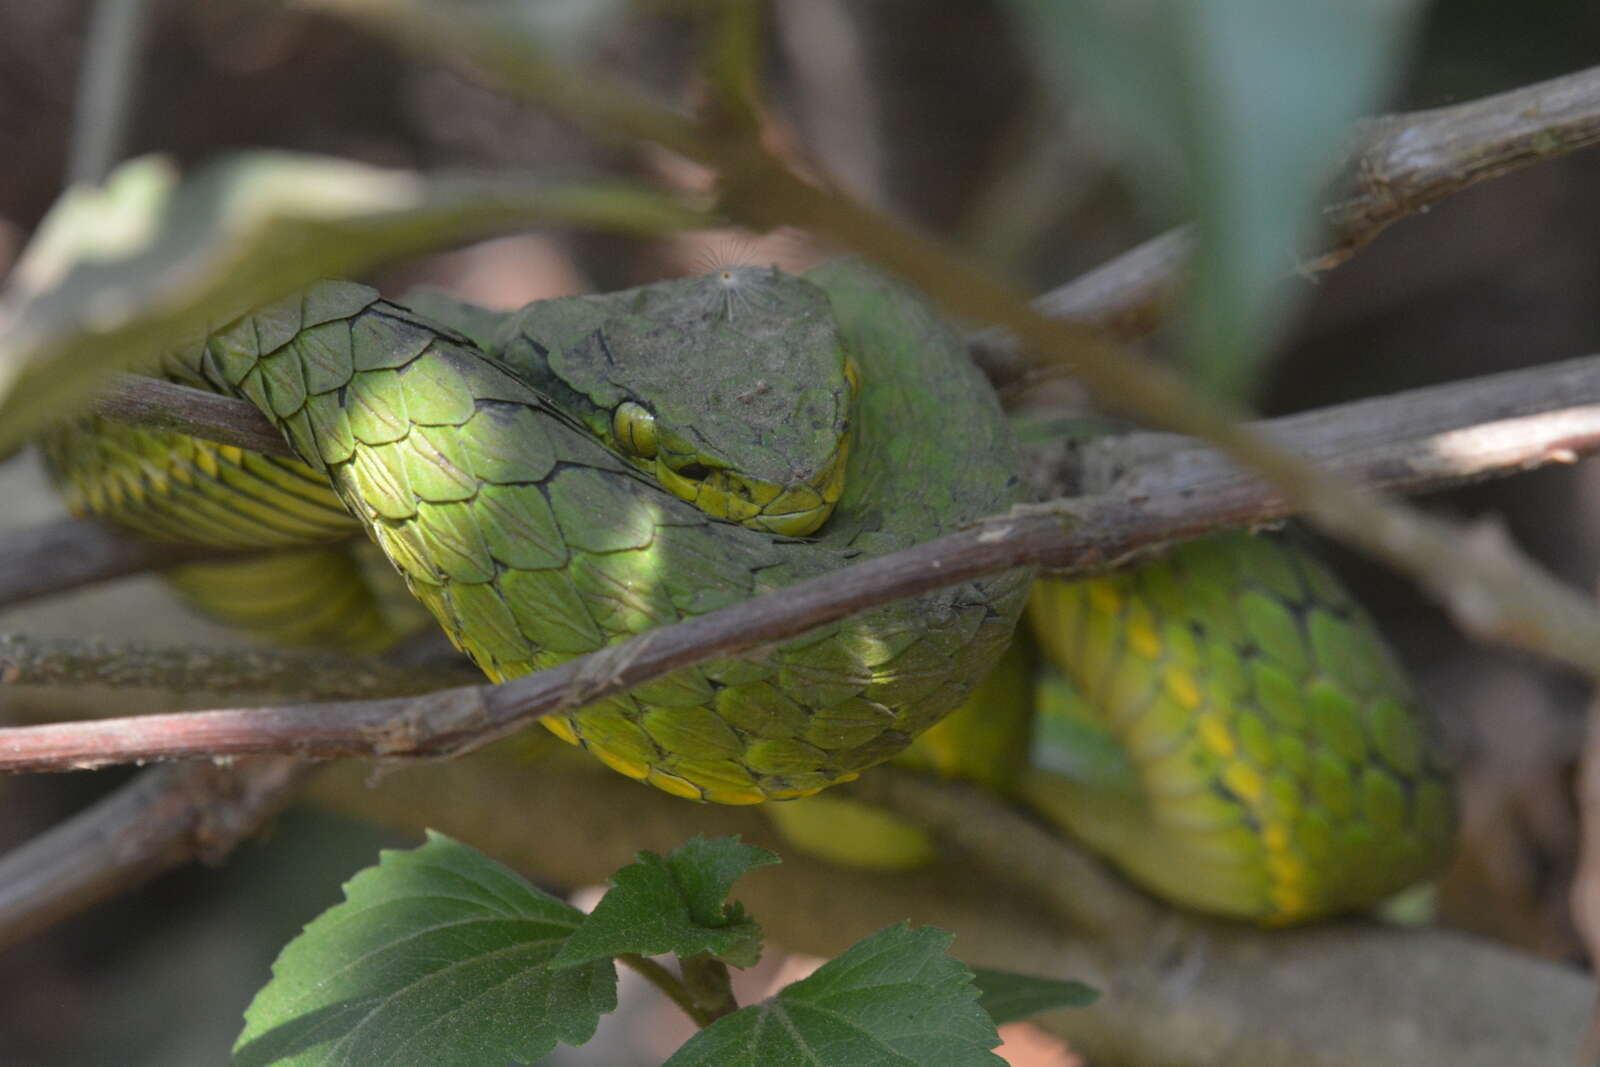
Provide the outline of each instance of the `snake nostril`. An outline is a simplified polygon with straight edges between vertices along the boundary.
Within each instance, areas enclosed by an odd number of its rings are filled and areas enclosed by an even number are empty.
[[[676,473],[687,479],[699,481],[708,478],[711,472],[709,468],[699,463],[690,463],[676,469]]]

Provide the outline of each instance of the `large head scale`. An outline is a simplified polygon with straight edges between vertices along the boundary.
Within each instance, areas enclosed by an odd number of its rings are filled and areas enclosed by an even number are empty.
[[[567,298],[533,304],[507,319],[495,349],[536,385],[583,418],[593,431],[674,493],[711,514],[781,535],[806,536],[826,522],[842,491],[857,380],[822,289],[774,269],[726,268],[698,278],[674,280],[613,294]]]

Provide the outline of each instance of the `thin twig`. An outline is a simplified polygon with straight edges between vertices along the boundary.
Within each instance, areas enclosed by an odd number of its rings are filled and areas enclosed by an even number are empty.
[[[266,693],[304,699],[364,699],[426,692],[473,681],[478,673],[467,666],[457,669],[423,666],[399,667],[379,659],[286,649],[249,647],[208,649],[187,645],[161,645],[0,633],[0,685],[102,685],[123,688],[154,688],[177,692]]]
[[[9,606],[104,581],[152,570],[157,571],[192,562],[241,557],[240,552],[142,541],[92,521],[67,519],[0,534],[0,606]]]
[[[1302,263],[1305,272],[1326,270],[1343,262],[1393,223],[1484,181],[1600,143],[1600,66],[1458,105],[1381,117],[1359,125],[1354,148],[1345,164],[1341,195],[1324,208],[1325,249]],[[1114,337],[1130,340],[1152,331],[1162,320],[1182,281],[1191,248],[1187,233],[1181,227],[1158,236],[1082,276],[1035,299],[1034,306],[1044,315],[1094,325]],[[1026,374],[1032,363],[1002,331],[985,330],[969,339],[974,354],[998,385],[1012,384]]]
[[[1114,338],[1131,341],[1153,332],[1165,318],[1173,296],[1179,287],[1192,247],[1189,231],[1181,226],[1151,239],[1067,283],[1034,299],[1033,304],[1044,315],[1094,326]],[[1039,363],[1004,330],[987,327],[968,336],[968,350],[998,390],[1023,384],[1030,373],[1039,370]]]
[[[603,134],[649,139],[717,170],[722,181],[722,206],[732,216],[763,228],[794,225],[839,242],[920,288],[952,314],[1007,329],[1025,346],[1069,367],[1095,394],[1153,425],[1209,440],[1236,461],[1256,470],[1314,525],[1407,573],[1445,603],[1469,631],[1535,647],[1600,677],[1600,613],[1510,551],[1466,543],[1453,530],[1319,471],[1238,424],[1238,412],[1197,395],[1176,375],[1119,349],[1095,328],[1047,318],[1029,307],[1014,290],[890,220],[836,194],[809,185],[753,138],[722,138],[615,80],[590,72],[580,73],[531,54],[526,43],[488,20],[458,19],[415,4],[376,5],[367,0],[337,0],[329,5],[432,53],[448,51],[489,71],[507,88],[557,106]],[[1569,123],[1568,144],[1582,143],[1582,120]],[[1552,111],[1541,99],[1531,99],[1523,110]]]
[[[459,688],[414,698],[185,713],[0,730],[0,770],[67,770],[133,760],[275,753],[322,759],[344,756],[425,757],[470,751],[544,716],[576,707],[681,667],[777,641],[876,605],[1020,565],[1043,564],[1078,574],[1107,568],[1139,553],[1224,526],[1269,522],[1291,514],[1296,502],[1259,478],[1218,473],[1203,463],[1199,480],[1184,485],[1181,466],[1158,497],[1140,488],[1019,509],[963,531],[646,634],[503,685]],[[1588,405],[1489,424],[1480,431],[1492,444],[1476,448],[1471,427],[1423,436],[1400,445],[1386,428],[1373,450],[1354,449],[1325,460],[1327,467],[1379,487],[1415,489],[1540,462],[1565,461],[1600,448],[1600,406]],[[1468,539],[1441,522],[1421,519],[1430,539],[1451,541],[1453,552],[1472,561],[1462,568],[1453,560],[1431,574],[1468,631],[1582,667],[1591,666],[1600,640],[1588,627],[1588,604],[1576,593],[1545,578],[1542,589],[1505,592],[1506,583],[1524,581],[1530,563],[1508,573],[1505,548]],[[1575,395],[1592,395],[1600,386],[1600,359],[1558,368]],[[1496,583],[1511,615],[1484,613],[1483,583]],[[1508,375],[1513,394],[1527,395],[1540,375]],[[1505,421],[1517,422],[1514,447],[1506,445]],[[1411,397],[1385,399],[1403,411]]]
[[[576,117],[598,133],[617,139],[639,139],[652,141],[689,158],[700,158],[710,147],[708,135],[695,121],[637,91],[632,85],[602,69],[569,67],[550,54],[534,54],[537,43],[515,23],[439,10],[414,0],[300,0],[302,6],[323,10],[381,31],[426,54],[464,56],[490,75],[507,80],[534,99]]]
[[[1319,270],[1337,265],[1395,221],[1423,211],[1446,197],[1487,180],[1600,143],[1600,66],[1461,104],[1376,118],[1358,128],[1357,146],[1344,167],[1346,194],[1323,210],[1333,234],[1329,249],[1315,264]]]
[[[1593,450],[1596,413],[1589,408],[1600,403],[1600,356],[1591,356],[1349,403],[1252,424],[1263,436],[1358,480],[1404,492],[1441,488],[1455,483],[1572,460]],[[1148,432],[1040,447],[1028,455],[1027,474],[1040,498],[1120,488],[1153,496],[1194,490],[1202,481],[1237,479],[1239,468],[1220,453],[1185,436]],[[159,552],[164,565],[200,558],[187,548],[137,549],[130,540],[93,523],[71,522],[0,537],[0,606],[139,570],[144,551]],[[184,409],[185,432],[210,440],[230,441],[238,428],[264,418],[249,402],[206,394],[208,403]],[[128,421],[143,424],[150,399],[166,390],[148,391],[149,380],[126,375],[107,389],[100,402],[126,413]]]
[[[698,1027],[703,1028],[716,1020],[696,1000],[682,981],[661,964],[651,958],[632,953],[616,956],[617,961],[638,973],[676,1004]]]
[[[44,929],[64,917],[117,894],[160,873],[195,860],[214,863],[285,806],[315,767],[287,758],[267,758],[224,767],[202,762],[152,769],[82,813],[0,858],[0,946],[12,944]]]
[[[174,431],[268,455],[295,458],[282,432],[252,404],[168,381],[131,374],[116,374],[90,405],[94,413],[111,420]]]
[[[1252,424],[1264,437],[1356,480],[1404,492],[1427,491],[1481,478],[1513,473],[1553,462],[1572,462],[1591,451],[1600,401],[1600,356],[1590,356],[1318,409]],[[1220,453],[1176,434],[1139,433],[1090,439],[1076,446],[1075,464],[1049,461],[1060,445],[1035,453],[1035,485],[1041,497],[1061,495],[1062,479],[1076,476],[1083,492],[1140,491],[1152,496],[1195,488],[1209,480],[1227,481],[1239,476],[1239,467]]]
[[[904,815],[963,852],[979,858],[995,873],[1033,893],[1044,905],[1074,929],[1104,940],[1147,929],[1161,914],[1160,906],[1109,871],[1105,864],[1078,846],[1064,844],[1058,831],[1010,805],[990,791],[964,782],[943,781],[887,766],[844,788],[854,797]]]
[[[1590,600],[1561,585],[1508,545],[1472,544],[1448,525],[1433,521],[1403,503],[1378,496],[1284,451],[1238,420],[1239,410],[1198,394],[1173,371],[1116,348],[1092,329],[1044,317],[1019,300],[1014,292],[929,241],[848,200],[805,184],[774,160],[729,178],[728,211],[770,225],[788,223],[846,242],[927,293],[950,312],[1006,327],[1031,348],[1060,360],[1103,402],[1111,402],[1151,425],[1202,438],[1265,479],[1314,527],[1396,568],[1440,601],[1468,633],[1544,652],[1600,678],[1600,613]]]
[[[1099,398],[1153,426],[1203,438],[1269,482],[1309,523],[1404,572],[1442,602],[1467,632],[1540,650],[1600,678],[1600,611],[1506,546],[1471,543],[1447,526],[1309,465],[1239,423],[1238,410],[1198,394],[1178,374],[1121,349],[1093,327],[1046,317],[1025,303],[1012,288],[950,253],[940,245],[847,198],[807,183],[756,140],[679,138],[670,147],[718,170],[722,184],[721,206],[730,216],[766,229],[789,225],[838,241],[923,291],[949,313],[1006,329],[1025,346],[1068,367]],[[489,66],[505,87],[539,98],[549,98],[548,72],[484,24],[443,23],[438,15],[410,6],[392,10],[380,27],[416,42],[420,31],[440,33],[462,54]],[[632,123],[615,129],[644,130],[641,116],[657,110],[648,99],[615,97],[611,113]],[[1579,144],[1586,135],[1582,123],[1574,123],[1566,143]],[[1536,92],[1523,100],[1525,108],[1550,111]],[[578,109],[576,115],[606,125],[599,111]],[[997,541],[1018,528],[996,527]]]

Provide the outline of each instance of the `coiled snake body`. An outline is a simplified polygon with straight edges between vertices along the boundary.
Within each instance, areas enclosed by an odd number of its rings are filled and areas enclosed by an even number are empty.
[[[190,569],[179,582],[259,630],[302,641],[380,648],[393,631],[346,540],[359,521],[430,613],[492,679],[518,676],[652,628],[933,536],[1019,500],[1010,431],[959,341],[915,295],[851,263],[830,264],[802,279],[745,268],[608,296],[548,302],[502,318],[432,300],[420,316],[354,284],[326,283],[226,326],[167,359],[162,371],[174,379],[249,399],[276,421],[303,462],[271,459],[176,435],[84,419],[49,436],[45,451],[76,512],[102,515],[148,536],[208,544],[294,547],[283,556]],[[1082,685],[1087,704],[1059,679],[1042,687],[1033,770],[1013,769],[1024,793],[1168,897],[1211,910],[1282,921],[1358,905],[1429,872],[1449,842],[1449,798],[1400,677],[1367,620],[1320,567],[1272,543],[1235,536],[1101,582],[1042,585],[1032,612],[1058,668]],[[777,647],[680,671],[546,724],[624,773],[684,797],[738,804],[805,796],[893,756],[962,702],[1010,642],[1032,575],[1022,569],[879,608]],[[925,761],[961,774],[961,736],[1003,716],[971,706],[913,750]],[[1109,728],[1126,746],[1089,776],[1074,771],[1070,737],[1104,739]]]

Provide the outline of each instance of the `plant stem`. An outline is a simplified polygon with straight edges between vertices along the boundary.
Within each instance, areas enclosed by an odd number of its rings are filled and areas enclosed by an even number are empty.
[[[697,1026],[703,1028],[711,1023],[715,1018],[704,1009],[684,982],[655,960],[637,954],[627,953],[616,957],[617,961],[632,969],[654,985],[688,1015]]]
[[[738,1004],[731,987],[729,972],[726,964],[705,953],[680,959],[683,983],[711,1022],[732,1013],[738,1009]]]

